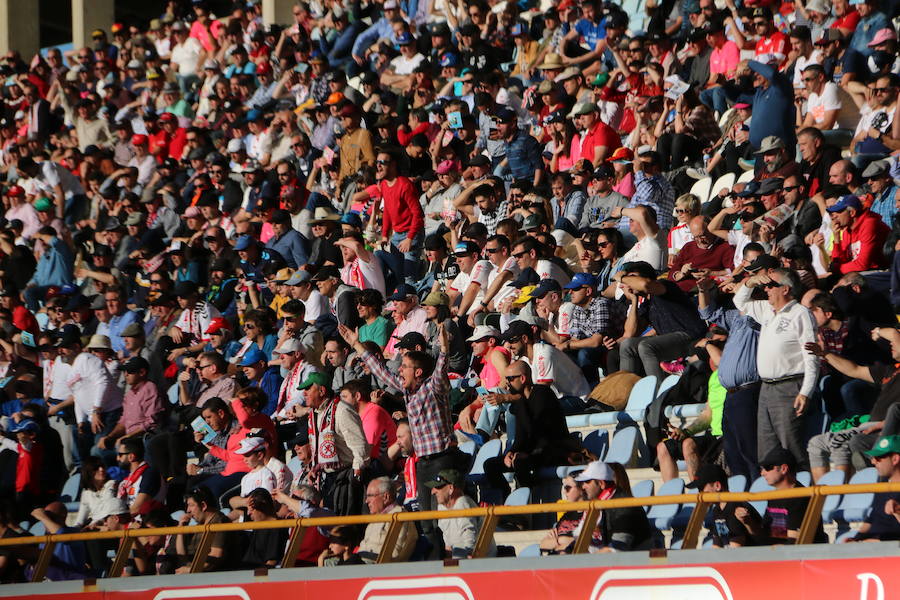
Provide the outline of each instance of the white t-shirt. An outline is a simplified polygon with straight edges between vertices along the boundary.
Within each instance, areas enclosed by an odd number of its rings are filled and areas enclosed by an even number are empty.
[[[241,488],[240,493],[241,497],[247,497],[254,490],[258,488],[263,488],[270,492],[275,491],[277,484],[277,478],[269,468],[263,466],[245,474],[241,480]]]
[[[307,299],[303,302],[305,307],[304,320],[310,323],[314,323],[321,315],[329,313],[328,300],[317,290],[312,290]]]
[[[488,285],[490,272],[493,268],[493,264],[486,260],[479,260],[472,268],[471,273],[466,273],[461,270],[451,284],[450,288],[462,294],[466,292],[470,285],[478,285],[479,289],[467,313],[470,314],[479,308],[484,296],[484,291]]]
[[[291,484],[293,479],[293,474],[286,464],[273,456],[273,457],[268,460],[265,466],[267,470],[274,474],[276,481],[276,485],[275,489],[281,490],[285,493],[289,493]]]
[[[590,393],[591,389],[580,368],[566,354],[550,344],[539,342],[534,345],[533,356],[531,367],[535,383],[551,385],[562,395],[583,397]]]
[[[499,305],[505,298],[519,294],[519,290],[511,285],[512,281],[516,279],[521,272],[516,261],[513,257],[509,257],[499,268],[492,264],[492,269],[488,276],[488,280],[487,289],[491,286],[500,274],[504,272],[510,272],[512,275],[512,279],[508,280],[497,292],[493,298],[494,306]]]
[[[36,179],[41,190],[52,199],[53,195],[53,189],[56,185],[60,185],[64,193],[65,198],[69,199],[76,195],[83,195],[85,192],[79,180],[73,174],[60,164],[48,160],[40,163],[41,170]]]
[[[734,268],[737,268],[741,263],[743,259],[743,253],[745,246],[753,241],[753,240],[741,230],[729,230],[727,242],[735,248],[734,255]]]
[[[813,93],[810,93],[807,103],[807,113],[812,115],[815,123],[818,125],[824,122],[826,111],[835,110],[840,110],[842,107],[842,103],[838,95],[838,86],[832,82],[826,82],[821,95]],[[838,128],[838,123],[836,119],[833,129]]]
[[[860,109],[860,118],[855,131],[855,136],[872,128],[876,117],[881,114],[885,114],[887,119],[880,128],[880,131],[885,132],[890,131],[895,111],[895,104],[885,108],[883,107],[873,108],[871,105],[867,104]]]
[[[822,65],[822,58],[821,54],[818,50],[814,50],[808,59],[802,55],[797,58],[794,66],[793,87],[796,89],[804,87],[802,79],[802,71],[811,65]]]
[[[70,392],[68,384],[68,380],[71,374],[71,366],[67,363],[58,355],[52,363],[52,368],[50,361],[44,361],[44,376],[50,380],[44,379],[47,386],[49,399],[64,400],[69,396]]]
[[[360,289],[376,289],[384,296],[386,296],[384,278],[380,263],[376,257],[372,256],[371,262],[366,262],[358,257],[350,263],[344,265],[340,270],[342,280],[345,284],[356,287]]]
[[[425,58],[422,54],[418,53],[411,58],[407,59],[402,54],[391,60],[390,65],[396,75],[410,75],[414,70]]]
[[[666,265],[666,249],[660,242],[657,236],[645,236],[644,238],[636,242],[634,246],[625,253],[620,262],[623,265],[629,262],[643,261],[649,264],[658,271],[662,270]]]
[[[184,76],[196,75],[198,63],[200,57],[203,51],[203,47],[197,39],[192,37],[188,37],[183,44],[177,44],[171,48],[171,62],[179,66],[178,71],[179,75]]]
[[[118,387],[102,359],[88,352],[82,352],[73,361],[67,382],[74,400],[75,417],[78,423],[88,422],[94,409],[99,408],[103,413],[122,407],[123,393]]]
[[[558,282],[560,286],[564,286],[569,283],[570,278],[562,268],[551,261],[544,259],[542,259],[537,262],[535,269],[540,279],[553,279]]]
[[[693,236],[687,223],[680,223],[669,231],[668,238],[668,251],[669,255],[674,256],[683,248],[685,244],[693,240]]]

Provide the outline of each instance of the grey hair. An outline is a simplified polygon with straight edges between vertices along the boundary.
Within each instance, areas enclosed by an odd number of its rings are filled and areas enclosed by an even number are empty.
[[[301,484],[293,487],[300,499],[304,500],[313,505],[318,506],[322,502],[322,497],[319,491],[313,486],[306,484]]]
[[[394,494],[394,486],[390,478],[386,476],[381,476],[370,481],[376,484],[378,488],[380,493]]]
[[[778,268],[773,270],[773,274],[778,275],[780,283],[788,287],[792,298],[799,301],[805,293],[805,287],[802,283],[799,275],[794,270],[783,268]]]

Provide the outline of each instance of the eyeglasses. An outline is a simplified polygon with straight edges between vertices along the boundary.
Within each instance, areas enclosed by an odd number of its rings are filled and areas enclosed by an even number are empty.
[[[876,94],[879,94],[888,92],[891,88],[892,87],[885,87],[881,88],[871,88],[872,92]]]
[[[202,370],[211,366],[212,366],[213,363],[210,363],[206,364],[198,364],[197,367],[200,370]]]
[[[689,213],[689,210],[681,208],[676,208],[675,211],[676,214],[684,214]]]
[[[221,169],[211,169],[210,172],[212,174],[223,174],[225,170]]]
[[[125,456],[131,453],[127,452],[116,452],[117,456]]]
[[[245,324],[244,327],[245,330],[251,330],[256,329],[256,326],[254,324],[250,323],[251,324]]]
[[[782,192],[789,192],[798,189],[799,189],[803,186],[797,185],[793,186],[790,186],[782,188]]]
[[[497,253],[501,251],[501,248],[485,248],[485,252],[487,252],[489,254],[493,254]]]
[[[515,374],[513,375],[507,375],[506,378],[507,382],[510,382],[523,376],[522,374]]]
[[[567,484],[563,486],[564,491],[566,492],[570,491],[574,488],[576,488],[579,486],[576,484]]]
[[[805,82],[812,82],[817,80],[817,77],[813,77],[804,77],[801,79]]]

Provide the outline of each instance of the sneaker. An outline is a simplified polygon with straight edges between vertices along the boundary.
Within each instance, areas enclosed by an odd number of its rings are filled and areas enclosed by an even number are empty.
[[[708,176],[706,169],[702,167],[697,168],[686,168],[686,174],[693,179],[698,180],[702,179]]]
[[[659,363],[662,370],[672,375],[679,375],[683,372],[685,368],[685,364],[683,359],[679,359],[672,361],[662,361]]]

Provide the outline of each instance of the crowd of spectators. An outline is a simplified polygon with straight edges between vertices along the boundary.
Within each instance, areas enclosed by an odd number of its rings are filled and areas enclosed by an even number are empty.
[[[471,507],[502,502],[515,487],[540,486],[546,466],[585,465],[563,487],[567,500],[622,498],[632,494],[626,469],[597,460],[566,425],[567,415],[621,409],[640,377],[681,377],[650,405],[641,432],[663,480],[676,478],[683,459],[691,485],[706,492],[727,489],[729,475],[761,476],[778,489],[798,486],[797,473],[856,472],[874,463],[881,477],[900,481],[900,339],[896,315],[900,307],[900,77],[896,0],[672,0],[622,1],[311,0],[294,4],[292,23],[264,23],[260,3],[171,0],[158,18],[96,30],[88,47],[24,57],[12,49],[0,61],[0,177],[3,183],[0,249],[0,537],[28,535],[38,523],[48,533]],[[770,502],[763,515],[748,504],[724,503],[711,508],[715,546],[788,543],[797,533],[807,501]],[[640,508],[608,510],[593,524],[577,513],[564,514],[540,545],[548,553],[566,553],[585,526],[593,529],[592,551],[650,549],[657,535]],[[308,531],[298,549],[297,566],[370,563],[379,558],[388,524]],[[389,559],[467,558],[476,546],[478,518],[403,524]],[[281,563],[288,529],[216,533],[200,571],[270,567]],[[200,535],[138,536],[126,571],[131,575],[189,572]],[[57,543],[48,579],[102,576],[118,542]],[[900,539],[900,497],[886,493],[856,538]],[[0,579],[26,579],[37,549],[0,550]],[[504,446],[476,481],[469,475],[473,453],[498,437]],[[687,424],[668,421],[667,405],[705,402],[704,414]],[[80,491],[62,489],[78,473]]]

